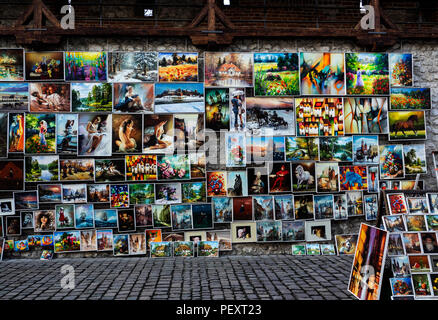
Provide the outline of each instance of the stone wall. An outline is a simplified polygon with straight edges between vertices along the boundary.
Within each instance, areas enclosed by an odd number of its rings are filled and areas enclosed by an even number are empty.
[[[434,105],[438,100],[438,41],[425,41],[423,42],[402,42],[389,49],[388,52],[406,52],[413,53],[414,65],[414,86],[430,87],[432,94],[432,110],[427,113],[427,138],[426,145],[428,174],[422,175],[427,189],[437,189],[436,179],[433,170],[433,164],[431,152],[438,149],[438,108]],[[76,37],[66,39],[58,46],[47,46],[45,50],[107,51],[178,51],[199,52],[199,81],[204,81],[203,71],[204,65],[203,50],[192,45],[189,39],[181,38],[83,38]],[[222,47],[219,51],[250,52],[294,52],[298,51],[319,52],[325,51],[332,52],[363,52],[364,48],[359,47],[352,42],[326,39],[322,40],[294,40],[238,39],[232,45]],[[278,243],[264,244],[257,243],[253,244],[234,244],[232,252],[226,252],[222,254],[242,254],[246,255],[263,254],[290,254],[290,243]],[[339,234],[358,233],[361,223],[366,221],[364,217],[352,217],[345,221],[332,221],[332,234]],[[74,257],[84,256],[89,257],[112,255],[112,253],[89,253],[61,254],[57,257],[67,256]],[[13,258],[39,258],[39,251],[32,251],[27,253],[12,253]],[[0,42],[0,47],[9,48],[17,47],[13,38],[2,38]],[[209,166],[208,170],[218,170],[220,166]],[[38,50],[30,46],[24,48],[29,51]],[[380,137],[380,143],[387,143],[386,138]],[[246,95],[251,96],[253,92],[249,90]],[[223,150],[218,149],[218,153],[224,155]],[[415,180],[415,175],[410,178]],[[223,140],[220,145],[224,146]],[[372,220],[369,224],[374,224]]]

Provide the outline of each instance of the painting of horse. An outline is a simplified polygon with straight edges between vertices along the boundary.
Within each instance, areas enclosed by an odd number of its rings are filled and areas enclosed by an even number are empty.
[[[389,119],[390,135],[389,140],[422,140],[426,139],[425,115],[425,111],[392,111],[388,113]]]

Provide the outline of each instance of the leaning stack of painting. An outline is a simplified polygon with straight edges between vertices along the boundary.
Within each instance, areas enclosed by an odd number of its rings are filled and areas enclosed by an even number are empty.
[[[419,191],[413,193],[391,192],[387,194],[388,214],[383,216],[383,226],[389,232],[388,245],[388,256],[391,262],[392,277],[389,279],[392,292],[392,300],[399,300],[428,299],[438,298],[438,242],[437,238],[438,224],[438,193],[430,193]]]
[[[284,242],[294,255],[354,255],[358,241],[358,233],[335,234],[334,230],[351,230],[333,226],[346,223],[348,219],[373,221],[377,218],[379,190],[414,189],[416,174],[426,174],[426,112],[432,108],[429,88],[414,87],[412,55],[393,53],[331,53],[303,52],[263,53],[241,52],[207,52],[200,58],[197,52],[61,52],[34,52],[21,49],[0,49],[0,173],[2,177],[0,207],[0,236],[1,252],[40,250],[42,260],[51,259],[54,254],[85,251],[112,252],[115,256],[146,255],[153,257],[180,256],[218,256],[220,252],[231,251],[233,245],[274,242]],[[204,71],[198,68],[198,61],[204,59]]]

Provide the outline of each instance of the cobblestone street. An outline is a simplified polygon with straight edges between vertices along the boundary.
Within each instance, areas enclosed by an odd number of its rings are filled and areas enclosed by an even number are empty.
[[[205,300],[259,300],[297,299],[302,300],[322,300],[355,299],[347,291],[348,280],[353,257],[323,256],[225,256],[218,258],[112,258],[78,259],[58,259],[51,261],[43,261],[26,259],[6,260],[0,263],[0,299],[52,300],[94,300],[98,299],[109,300],[148,300],[152,299],[171,300]],[[61,280],[65,275],[60,272],[63,265],[72,265],[75,271],[75,289],[61,289]]]

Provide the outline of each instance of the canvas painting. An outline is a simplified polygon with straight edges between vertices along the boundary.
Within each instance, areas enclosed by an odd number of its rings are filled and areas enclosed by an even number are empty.
[[[57,153],[62,154],[77,154],[78,150],[78,114],[58,114],[56,120],[56,143]]]
[[[396,145],[379,145],[379,153],[380,179],[388,179],[403,178],[405,174],[404,168],[403,145],[398,144]]]
[[[56,230],[74,228],[75,226],[75,208],[73,204],[62,204],[64,205],[59,205],[55,206],[56,229]]]
[[[20,153],[24,152],[24,146],[25,138],[24,140],[25,134],[24,136],[25,128],[25,120],[24,122],[25,117],[24,113],[9,113],[8,116],[9,133],[8,134],[8,153]]]
[[[358,165],[367,164],[365,165],[372,164],[379,164],[379,155],[378,157],[379,147],[378,149],[379,143],[378,136],[367,135],[369,136],[353,135],[353,160],[354,164],[360,164]]]
[[[299,67],[299,58],[298,53],[254,53],[254,90],[256,96],[291,96],[300,94]]]
[[[240,53],[234,52],[230,53],[222,52],[205,52],[205,85],[208,87],[253,87],[254,58],[252,53]]]
[[[158,70],[159,82],[175,82],[179,81],[194,82],[198,81],[198,52],[172,52],[158,52]]]
[[[405,174],[423,174],[427,173],[426,156],[425,144],[410,144],[403,146],[404,161],[405,169]]]
[[[344,116],[345,134],[388,134],[388,97],[350,97],[348,98],[344,98]]]
[[[408,53],[390,53],[389,56],[390,78],[390,83],[392,87],[409,87],[413,85],[413,58],[412,54]]]
[[[71,100],[72,108],[71,108],[73,112],[111,112],[113,106],[112,89],[112,85],[109,83],[71,83]]]
[[[109,193],[110,193],[109,188],[109,184],[87,184],[87,198],[90,203],[108,203],[110,202]]]
[[[34,191],[30,191],[14,192],[13,199],[9,198],[4,199],[0,200],[1,215],[9,215],[13,214],[17,210],[27,210],[38,209],[39,204],[38,203],[38,195],[36,190]]]
[[[174,114],[175,140],[175,149],[178,151],[185,151],[186,149],[189,151],[194,151],[202,149],[205,141],[204,124],[204,114]]]
[[[119,182],[125,180],[125,159],[116,159],[110,158],[112,159],[94,159],[95,171],[95,182]]]
[[[125,176],[127,181],[136,181],[157,180],[157,155],[131,155],[125,157],[126,169],[126,174]]]
[[[24,49],[0,49],[0,81],[24,81]]]
[[[297,136],[301,137],[308,136],[335,136],[344,135],[343,106],[343,102],[342,98],[301,98],[295,99],[296,111],[296,128]]]
[[[29,154],[56,153],[56,115],[48,113],[42,114],[33,114],[27,113],[25,119],[25,152]]]
[[[220,131],[221,129],[228,130],[230,126],[230,103],[229,88],[205,88],[205,121],[206,119],[205,127],[215,131]]]
[[[319,160],[319,152],[318,147],[319,143],[318,138],[310,137],[285,137],[286,151],[286,160],[289,161],[313,160],[315,161]]]
[[[112,114],[79,114],[78,147],[78,155],[85,156],[111,156],[112,145],[111,138]]]
[[[63,181],[94,181],[94,159],[73,159],[71,160],[59,160],[60,180]]]
[[[0,160],[0,176],[2,176],[2,182],[0,186],[0,190],[11,191],[24,190],[24,160]]]
[[[353,147],[352,136],[347,136],[343,137],[339,136],[337,137],[319,137],[319,161],[353,162]]]
[[[229,197],[212,197],[211,199],[212,203],[214,219],[214,223],[225,223],[232,222],[233,216],[233,202],[232,204],[233,199]]]
[[[54,232],[54,251],[55,253],[80,251],[80,242],[81,238],[80,235],[80,231],[70,230],[68,231],[60,231]]]
[[[29,83],[11,82],[0,82],[0,111],[28,111],[29,105]]]
[[[154,85],[149,83],[114,83],[113,88],[113,113],[142,113],[146,114],[153,113],[154,109]]]
[[[143,123],[143,153],[168,153],[173,152],[174,148],[174,115],[155,115],[145,115]]]
[[[294,102],[292,98],[268,98],[248,97],[246,100],[246,133],[249,135],[274,136],[295,135],[295,129],[293,125],[294,121]]]
[[[204,98],[204,84],[197,82],[195,83],[156,83],[154,91],[155,97],[154,101],[155,107],[155,113],[173,113],[177,112],[182,113],[197,113],[205,111]]]
[[[320,53],[310,53],[300,52],[300,86],[302,95],[341,95],[345,94],[345,86],[344,53],[330,53],[326,52]]]
[[[425,111],[392,111],[388,113],[388,120],[390,129],[389,136],[389,140],[424,140],[427,138],[426,127]]]
[[[107,81],[107,54],[105,51],[99,52],[79,52],[65,51],[65,81]]]
[[[139,183],[137,184],[129,184],[129,199],[130,205],[145,204],[151,204],[155,202],[155,195],[154,186],[153,184],[143,183]]]
[[[157,80],[157,52],[119,52],[116,51],[108,53],[108,82],[152,82]]]
[[[64,51],[42,51],[40,52],[25,52],[25,74],[26,80],[36,81],[49,80],[64,80]]]
[[[114,114],[112,117],[112,153],[137,153],[141,152],[142,148],[142,129],[143,125],[141,117],[133,115],[129,115]]]
[[[360,228],[356,251],[355,254],[348,289],[354,296],[360,300],[379,300],[383,277],[383,273],[385,264],[386,248],[387,244],[388,232],[362,223]],[[366,275],[370,274],[365,281],[363,277],[364,273]]]
[[[389,94],[389,68],[388,53],[345,53],[346,69],[347,95],[385,95]]]
[[[431,110],[431,88],[415,88],[411,87],[403,88],[395,88],[391,88],[390,99],[390,104],[391,110],[403,110],[420,109]]]
[[[64,184],[63,183],[62,188],[63,203],[86,203],[87,201],[87,191],[86,184]]]
[[[58,164],[59,160],[59,156],[34,156],[30,157],[25,157],[25,182],[44,182],[57,181],[59,176]]]
[[[70,112],[70,84],[66,83],[51,83],[44,82],[40,83],[29,83],[30,101],[29,108],[31,112]]]

